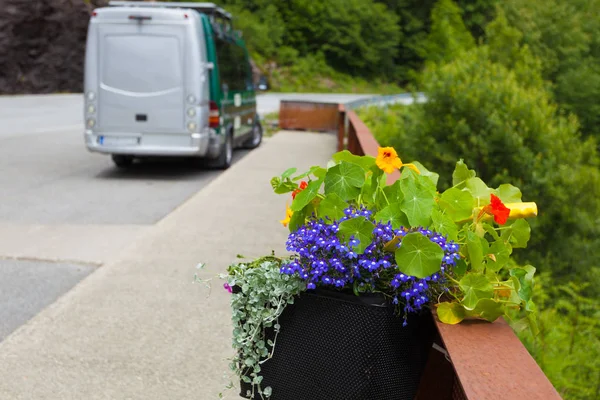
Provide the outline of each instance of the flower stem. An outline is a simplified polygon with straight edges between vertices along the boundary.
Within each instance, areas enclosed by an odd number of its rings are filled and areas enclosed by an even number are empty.
[[[383,189],[379,189],[381,190],[381,194],[382,193],[387,205],[389,205],[390,204],[386,195]]]

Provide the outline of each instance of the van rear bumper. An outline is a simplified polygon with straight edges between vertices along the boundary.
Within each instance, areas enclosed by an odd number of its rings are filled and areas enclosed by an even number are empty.
[[[86,145],[89,151],[108,154],[124,154],[138,156],[180,156],[215,157],[214,151],[216,142],[220,144],[219,136],[207,129],[200,133],[184,133],[178,134],[170,133],[166,134],[132,133],[99,133],[88,130],[85,131],[84,136]]]

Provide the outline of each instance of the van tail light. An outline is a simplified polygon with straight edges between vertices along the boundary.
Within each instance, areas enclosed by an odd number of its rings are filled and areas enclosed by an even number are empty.
[[[214,101],[210,101],[209,106],[209,127],[212,128],[218,128],[220,124],[220,116],[218,107],[216,102]]]

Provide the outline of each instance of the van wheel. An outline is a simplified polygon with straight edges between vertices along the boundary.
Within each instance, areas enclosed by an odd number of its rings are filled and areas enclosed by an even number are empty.
[[[120,168],[126,168],[131,166],[133,162],[133,158],[132,156],[124,155],[112,154],[112,160],[117,167]]]
[[[222,147],[219,155],[216,159],[209,161],[209,166],[213,168],[220,169],[225,169],[229,168],[232,162],[233,154],[233,136],[231,132],[229,132]]]
[[[244,148],[248,149],[252,149],[256,148],[261,144],[262,140],[263,132],[261,124],[257,121],[254,125],[251,137],[244,144]]]

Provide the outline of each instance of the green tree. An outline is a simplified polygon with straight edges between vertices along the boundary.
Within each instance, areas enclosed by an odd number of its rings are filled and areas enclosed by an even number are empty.
[[[580,119],[583,133],[597,137],[600,135],[600,58],[596,59],[590,57],[582,60],[580,64],[573,68],[566,71],[558,76],[555,89],[556,97],[564,106],[568,110],[576,114]]]
[[[403,82],[414,79],[421,70],[427,55],[425,48],[431,28],[431,11],[438,2],[434,0],[378,0],[399,16],[403,39],[399,44],[399,50],[396,60],[396,79]],[[486,24],[494,18],[497,0],[456,0],[456,4],[461,10],[463,17],[464,24],[476,40],[483,37]]]
[[[424,61],[421,50],[426,42],[430,25],[430,18],[431,10],[436,2],[436,0],[379,0],[384,4],[399,17],[400,28],[402,32],[402,39],[398,44],[398,51],[396,59],[396,65],[395,78],[400,81],[405,82],[413,80],[422,67]]]
[[[557,100],[565,109],[574,113],[579,117],[582,127],[582,133],[587,136],[597,136],[600,132],[598,125],[600,119],[598,115],[600,100],[600,81],[597,74],[600,69],[600,19],[600,0],[574,0],[568,2],[557,0],[523,2],[518,0],[508,0],[502,3],[502,9],[506,11],[507,18],[511,25],[521,33],[520,43],[528,46],[531,51],[541,61],[543,78],[554,84],[553,91]],[[493,40],[493,36],[488,33],[488,40]]]
[[[420,50],[422,57],[428,61],[441,62],[452,60],[462,52],[470,49],[475,46],[475,41],[465,26],[461,17],[461,9],[451,0],[439,0],[432,9],[431,18],[432,23],[430,32],[424,45]]]
[[[543,74],[544,78],[554,82],[559,74],[577,65],[589,51],[591,39],[585,28],[586,17],[577,6],[569,1],[557,0],[531,1],[507,0],[502,3],[510,24],[518,29],[523,35],[522,43],[528,45],[534,55],[542,60]]]
[[[316,2],[304,0],[290,0],[280,6],[286,22],[286,44],[298,50],[301,56],[322,52],[329,65],[340,71],[366,76],[390,76],[394,66],[394,58],[397,53],[401,34],[398,24],[398,17],[389,11],[385,5],[368,0],[332,0],[325,2]]]
[[[277,56],[282,48],[284,35],[286,30],[284,22],[276,6],[272,4],[268,4],[258,12],[253,12],[247,9],[234,7],[230,8],[234,16],[234,22],[235,28],[241,30],[244,38],[250,51],[267,59],[271,59]]]
[[[483,37],[485,34],[485,29],[488,23],[495,18],[495,10],[496,6],[499,2],[496,0],[457,0],[456,2],[463,12],[463,19],[466,26],[476,40]]]

